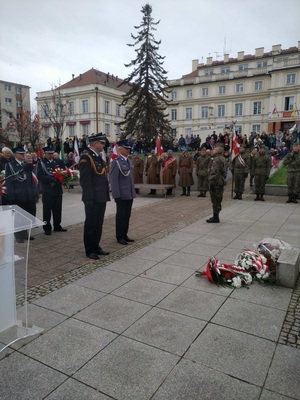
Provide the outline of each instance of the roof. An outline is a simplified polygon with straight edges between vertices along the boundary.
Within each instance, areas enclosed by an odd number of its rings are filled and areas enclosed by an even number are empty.
[[[93,84],[95,85],[104,86],[122,91],[123,92],[127,92],[130,87],[127,83],[119,87],[123,80],[112,74],[102,72],[93,68],[79,75],[68,82],[60,86],[59,89],[63,89],[74,88],[80,86],[84,86]]]

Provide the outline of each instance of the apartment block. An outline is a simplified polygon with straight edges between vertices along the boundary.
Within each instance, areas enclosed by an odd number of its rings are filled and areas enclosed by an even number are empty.
[[[18,141],[18,134],[14,120],[19,118],[24,111],[30,110],[30,87],[25,85],[0,80],[0,131],[6,130],[8,135],[8,139],[12,141]]]
[[[238,52],[236,58],[232,58],[226,53],[223,60],[214,61],[212,57],[207,57],[206,63],[199,63],[199,60],[192,60],[192,72],[177,79],[169,81],[170,90],[169,99],[171,103],[168,109],[174,136],[187,135],[199,135],[203,139],[214,130],[218,133],[223,131],[225,127],[234,123],[237,131],[247,134],[251,132],[273,132],[289,129],[297,123],[300,132],[300,40],[298,46],[283,50],[280,45],[273,45],[271,51],[265,52],[263,47],[255,49],[255,54],[247,55],[242,51]]]

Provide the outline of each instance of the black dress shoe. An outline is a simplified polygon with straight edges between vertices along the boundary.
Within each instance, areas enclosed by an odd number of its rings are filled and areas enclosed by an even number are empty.
[[[98,255],[94,253],[89,253],[91,254],[86,254],[87,257],[94,260],[99,260],[99,256]]]
[[[45,235],[50,236],[51,235],[51,231],[45,231]]]
[[[19,243],[24,243],[24,239],[20,238],[16,238],[16,242]]]
[[[133,242],[136,240],[129,238],[127,235],[125,238],[126,243],[127,242]]]
[[[96,253],[99,255],[105,255],[103,256],[108,255],[111,254],[109,252],[104,250],[100,248],[101,249],[98,249]]]
[[[119,238],[118,243],[124,245],[128,245],[128,242],[124,239],[120,239]]]
[[[30,235],[29,240],[31,240],[31,241],[35,239],[32,235],[31,237]]]
[[[57,228],[54,228],[54,231],[61,232],[65,232],[68,230],[64,228],[62,228],[61,226]]]

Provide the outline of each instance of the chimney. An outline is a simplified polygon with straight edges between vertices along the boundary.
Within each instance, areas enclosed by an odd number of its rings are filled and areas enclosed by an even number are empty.
[[[281,52],[281,44],[277,44],[279,45],[273,45],[272,48],[272,55],[280,54]]]
[[[238,61],[242,61],[244,58],[244,51],[241,51],[237,53],[238,59]]]
[[[196,71],[198,67],[199,63],[199,59],[194,59],[196,60],[192,60],[192,71]]]
[[[209,65],[212,65],[213,59],[213,57],[207,57],[207,63],[205,64]]]
[[[256,48],[255,51],[255,57],[258,58],[263,57],[264,53],[264,47],[259,47],[261,48]]]
[[[298,51],[300,51],[300,41],[298,41]]]
[[[76,75],[72,74],[72,80],[74,80],[74,76]]]
[[[81,76],[82,76],[80,73],[80,79],[81,81]]]
[[[229,54],[224,54],[224,63],[228,63],[229,61]]]

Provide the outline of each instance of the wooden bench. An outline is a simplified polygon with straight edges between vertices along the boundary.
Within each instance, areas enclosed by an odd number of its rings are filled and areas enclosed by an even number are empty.
[[[176,196],[175,195],[175,189],[174,185],[156,184],[136,184],[134,185],[135,189],[139,189],[156,190],[161,190],[166,198],[167,189],[172,189],[172,197]]]

